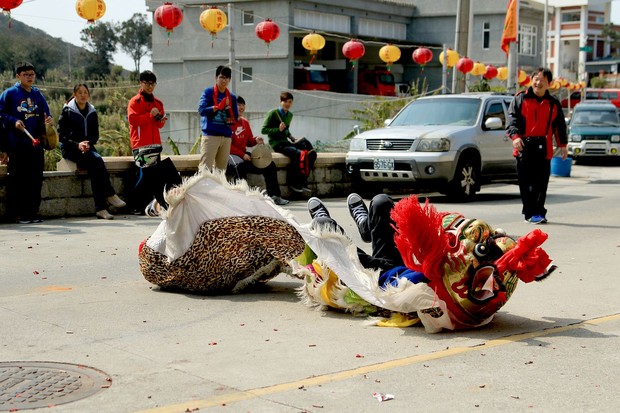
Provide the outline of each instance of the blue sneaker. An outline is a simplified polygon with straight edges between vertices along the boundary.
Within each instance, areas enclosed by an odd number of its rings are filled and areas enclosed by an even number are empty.
[[[526,220],[526,222],[533,224],[539,224],[547,222],[545,218],[545,217],[539,215],[535,215]]]

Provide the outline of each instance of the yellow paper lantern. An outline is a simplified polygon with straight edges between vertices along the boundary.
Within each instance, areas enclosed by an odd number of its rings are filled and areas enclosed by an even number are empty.
[[[570,81],[569,83],[568,79],[561,77],[560,79],[559,77],[560,86],[565,88],[569,85]]]
[[[311,33],[307,35],[302,39],[302,46],[306,49],[310,51],[310,54],[314,55],[320,50],[324,48],[326,42],[324,37],[317,33]]]
[[[550,83],[549,88],[551,90],[557,90],[561,87],[561,83],[556,79],[555,79]]]
[[[480,62],[476,62],[470,72],[473,76],[480,76],[486,73],[486,65]]]
[[[106,6],[104,0],[77,0],[75,6],[77,14],[81,17],[85,19],[91,24],[97,20],[103,17],[106,11]]]
[[[525,71],[521,70],[519,70],[518,75],[518,83],[521,83],[525,81],[527,77],[527,73]]]
[[[225,13],[216,7],[212,7],[200,13],[200,23],[203,28],[207,31],[211,33],[212,37],[215,37],[217,33],[226,27],[227,23],[227,17]]]
[[[506,80],[508,76],[508,68],[506,67],[499,67],[498,69],[497,78],[502,81]]]
[[[401,50],[396,46],[389,44],[382,47],[379,51],[379,55],[380,59],[388,65],[388,67],[393,63],[399,60],[401,56]]]
[[[446,67],[451,68],[456,65],[460,57],[458,53],[457,52],[453,50],[448,48],[446,51],[447,58],[446,61]],[[444,52],[441,52],[439,56],[439,60],[443,66],[444,62]]]

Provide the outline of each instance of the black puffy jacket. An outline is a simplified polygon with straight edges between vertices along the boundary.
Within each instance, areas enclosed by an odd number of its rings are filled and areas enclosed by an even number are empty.
[[[78,148],[79,143],[86,140],[90,142],[91,150],[96,150],[94,146],[98,141],[99,137],[99,129],[98,116],[94,107],[88,102],[88,111],[85,117],[81,112],[73,98],[63,108],[60,116],[58,120],[58,131],[61,148],[64,158],[66,153],[73,155],[81,154]]]

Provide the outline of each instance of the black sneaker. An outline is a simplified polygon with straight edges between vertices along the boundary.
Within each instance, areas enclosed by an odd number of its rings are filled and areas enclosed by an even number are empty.
[[[310,215],[312,219],[316,218],[323,217],[331,218],[329,213],[327,209],[324,205],[319,199],[315,197],[311,197],[307,203],[307,207]]]
[[[368,227],[366,223],[368,218],[368,210],[362,198],[356,193],[353,193],[348,196],[347,201],[348,208],[351,216],[355,222],[358,228],[360,234],[363,241],[367,242],[371,241],[369,232]]]
[[[154,199],[146,206],[145,210],[145,214],[150,217],[159,217],[160,210],[160,206],[156,199]]]
[[[275,204],[281,206],[289,204],[289,201],[279,196],[272,196],[271,198]]]

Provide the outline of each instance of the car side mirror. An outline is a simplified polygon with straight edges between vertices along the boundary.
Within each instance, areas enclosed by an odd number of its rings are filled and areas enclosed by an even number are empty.
[[[355,125],[353,126],[353,130],[355,134],[355,135],[359,135],[361,133],[361,129],[359,125]]]
[[[384,122],[384,126],[386,127],[390,125],[393,119],[389,118],[391,119],[386,119]]]
[[[503,121],[498,117],[488,117],[484,123],[485,129],[489,130],[493,130],[502,129],[503,127]]]

